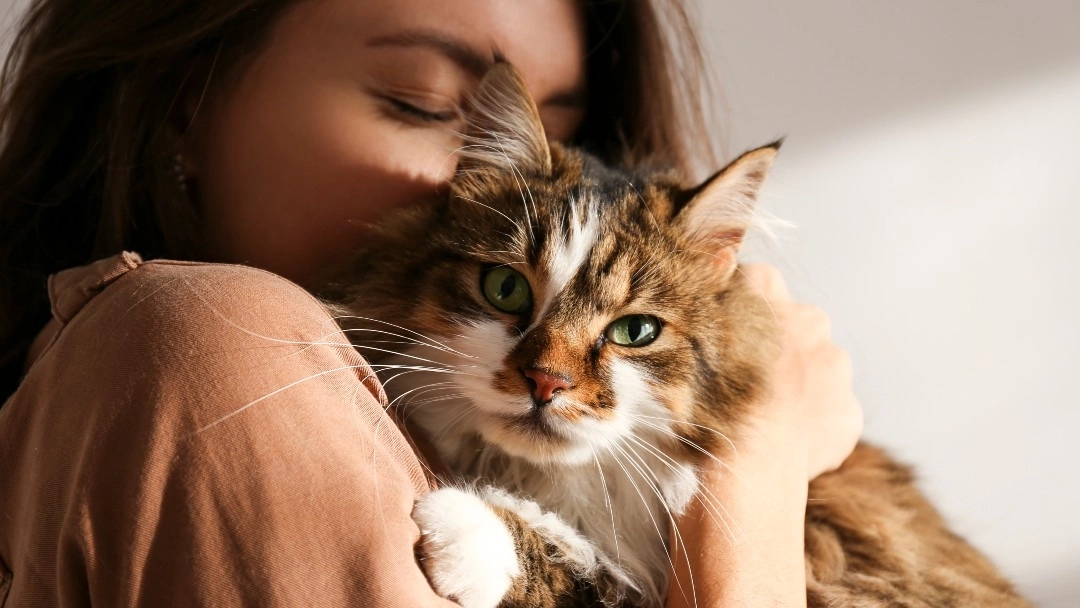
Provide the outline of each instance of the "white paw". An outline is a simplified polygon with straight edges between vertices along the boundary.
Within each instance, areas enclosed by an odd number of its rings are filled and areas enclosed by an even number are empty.
[[[531,529],[562,549],[565,559],[569,561],[575,571],[583,575],[591,573],[597,565],[598,556],[594,545],[574,528],[567,524],[554,512],[546,512],[534,501],[517,497],[501,489],[489,486],[482,489],[481,494],[486,502],[513,512],[526,522]]]
[[[479,497],[466,491],[453,488],[444,488],[422,497],[415,506],[412,515],[421,532],[421,563],[430,582],[437,593],[446,598],[455,600],[465,608],[495,608],[511,587],[514,579],[520,574],[514,540],[504,523]]]

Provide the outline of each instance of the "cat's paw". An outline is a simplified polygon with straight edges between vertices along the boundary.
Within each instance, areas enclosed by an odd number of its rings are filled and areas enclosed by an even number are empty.
[[[421,532],[420,551],[421,564],[432,586],[439,595],[456,601],[465,608],[494,608],[512,587],[513,581],[520,573],[514,539],[501,518],[476,495],[456,488],[445,488],[433,492],[420,499],[415,506],[412,515]]]

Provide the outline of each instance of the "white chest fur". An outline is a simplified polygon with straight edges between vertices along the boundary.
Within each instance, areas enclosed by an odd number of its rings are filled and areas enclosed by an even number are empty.
[[[698,489],[698,478],[692,466],[678,462],[655,448],[650,438],[642,437],[639,444],[627,443],[596,457],[592,462],[574,467],[540,466],[505,455],[474,437],[444,435],[438,446],[450,468],[465,479],[499,487],[533,500],[546,510],[554,513],[593,543],[612,565],[621,568],[633,583],[648,597],[661,598],[665,592],[669,567],[668,539],[672,516],[680,514]]]

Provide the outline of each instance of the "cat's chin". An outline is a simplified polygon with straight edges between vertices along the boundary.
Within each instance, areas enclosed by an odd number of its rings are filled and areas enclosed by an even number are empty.
[[[541,425],[523,424],[519,421],[502,421],[482,429],[481,434],[483,440],[513,458],[519,458],[538,465],[576,466],[591,462],[594,456],[593,448],[579,440],[565,438],[548,427]]]

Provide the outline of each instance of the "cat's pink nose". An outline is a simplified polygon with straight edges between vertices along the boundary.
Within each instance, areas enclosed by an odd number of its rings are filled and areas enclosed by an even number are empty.
[[[572,383],[566,377],[543,370],[534,368],[523,369],[522,372],[531,382],[533,390],[532,394],[537,405],[544,405],[551,401],[554,395],[558,392],[572,387]]]

